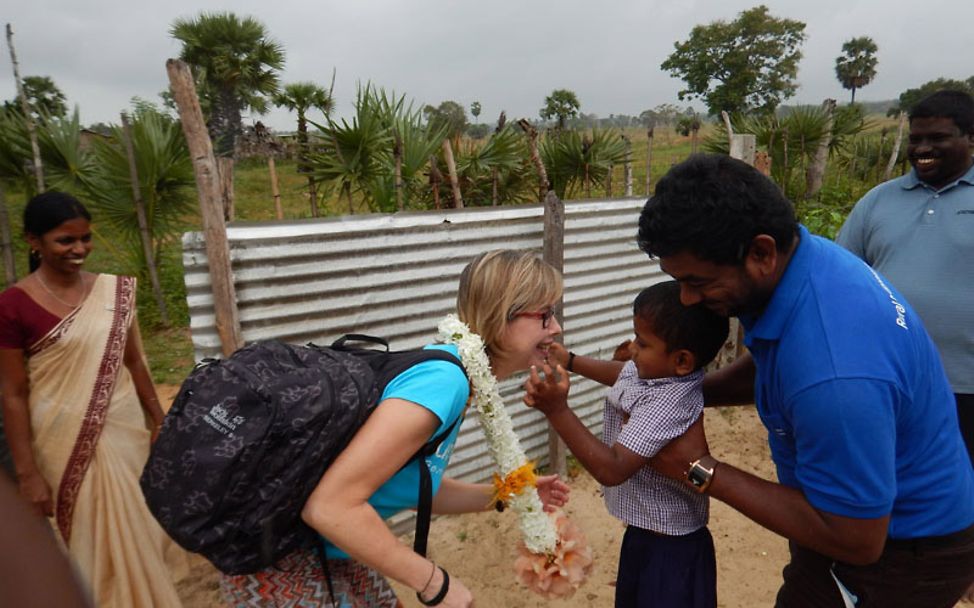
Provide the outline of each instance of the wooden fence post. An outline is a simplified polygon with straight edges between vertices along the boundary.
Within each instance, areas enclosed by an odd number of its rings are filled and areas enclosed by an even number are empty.
[[[897,133],[894,143],[893,149],[884,173],[884,181],[890,180],[898,157],[907,120],[906,112],[900,111]]]
[[[448,176],[450,183],[454,201],[454,208],[459,209],[464,207],[458,180],[457,172],[451,142],[449,138],[445,138],[442,144],[444,156],[448,171]]]
[[[829,155],[829,148],[832,140],[832,136],[836,103],[835,99],[825,99],[821,107],[826,116],[825,129],[825,135],[818,143],[812,163],[806,168],[806,189],[804,199],[809,200],[818,194],[821,189]]]
[[[394,129],[393,151],[394,163],[394,187],[398,211],[404,211],[403,192],[402,169],[402,139],[398,129]]]
[[[229,355],[243,345],[229,253],[229,248],[223,214],[220,180],[210,138],[203,118],[190,69],[184,61],[169,59],[166,65],[174,100],[177,106],[193,165],[196,178],[213,299],[216,325],[224,355]]]
[[[123,143],[128,162],[134,202],[143,250],[153,291],[163,324],[169,326],[169,320],[167,308],[159,280],[151,238],[149,231],[144,202],[142,196],[130,126],[127,115],[122,111],[121,116]]]
[[[632,146],[631,139],[623,134],[626,147],[626,161],[623,170],[624,194],[625,197],[633,197],[633,181],[632,158]]]
[[[17,60],[13,43],[13,34],[11,25],[6,23],[6,37],[10,54],[17,91],[23,113],[32,151],[37,192],[42,194],[45,190],[42,161],[36,132],[21,78],[19,72],[19,65]]]
[[[652,193],[651,187],[652,157],[654,133],[654,127],[650,127],[647,131],[648,140],[647,145],[646,181],[646,193],[647,197],[650,197]]]
[[[11,286],[17,281],[15,262],[13,252],[12,234],[10,227],[8,208],[2,183],[0,183],[0,246],[2,249],[5,283],[5,287]]]
[[[272,153],[268,158],[268,165],[271,182],[271,187],[276,217],[279,221],[283,219],[283,212],[279,187],[278,177],[276,171],[276,162]]]
[[[537,130],[525,119],[520,119],[518,122],[519,127],[525,132],[528,138],[528,142],[531,160],[535,167],[539,178],[539,191],[541,200],[544,200],[550,188],[550,184],[544,164],[540,156],[537,143],[538,135]]]
[[[548,191],[544,199],[543,260],[563,274],[564,266],[564,259],[565,209],[564,204],[553,191]],[[564,478],[567,472],[567,448],[556,432],[549,427],[548,436],[550,472],[556,473]],[[559,323],[563,325],[564,321],[563,296],[556,305],[556,317]],[[561,341],[562,337],[558,336],[557,340]]]
[[[750,165],[754,165],[756,150],[756,136],[752,134],[731,135],[731,140],[730,157],[742,160]]]

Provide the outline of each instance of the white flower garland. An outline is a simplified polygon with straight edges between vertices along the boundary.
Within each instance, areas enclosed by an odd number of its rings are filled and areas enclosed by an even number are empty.
[[[438,327],[441,342],[457,345],[461,360],[474,389],[472,404],[478,413],[481,426],[487,439],[491,454],[504,477],[525,464],[527,460],[499,391],[497,381],[491,369],[482,338],[473,332],[455,314],[450,314],[441,321]],[[550,554],[554,552],[558,541],[558,534],[553,521],[544,510],[536,488],[530,487],[510,499],[509,504],[518,514],[525,545],[531,552]]]

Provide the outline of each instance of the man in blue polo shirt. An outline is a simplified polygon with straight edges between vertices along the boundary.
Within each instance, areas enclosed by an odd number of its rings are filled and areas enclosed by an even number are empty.
[[[938,348],[956,399],[960,425],[970,458],[974,464],[974,262],[974,167],[974,100],[967,92],[946,90],[935,93],[920,101],[910,112],[910,133],[907,154],[913,168],[910,173],[875,187],[856,204],[836,240],[883,275],[904,294],[919,314]]]
[[[722,314],[741,318],[750,355],[708,376],[703,387],[709,404],[755,403],[768,432],[779,483],[767,481],[710,457],[701,422],[662,450],[652,464],[665,474],[704,491],[790,541],[791,556],[776,603],[779,608],[861,606],[951,608],[974,580],[974,474],[958,429],[953,397],[936,349],[912,307],[888,281],[841,247],[815,236],[797,223],[792,205],[772,182],[745,163],[719,155],[697,155],[671,169],[641,212],[638,245],[681,284],[683,304],[701,303]]]

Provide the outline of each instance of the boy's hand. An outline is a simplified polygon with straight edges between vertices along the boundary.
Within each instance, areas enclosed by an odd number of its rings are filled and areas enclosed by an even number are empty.
[[[568,407],[567,400],[570,384],[567,371],[559,364],[556,368],[558,376],[546,363],[543,367],[544,380],[539,374],[536,366],[532,366],[529,376],[525,384],[526,396],[522,399],[527,406],[537,409],[547,416],[560,410]]]
[[[631,358],[630,348],[631,340],[627,339],[618,345],[615,349],[612,358],[615,361],[629,361]]]
[[[561,366],[563,369],[567,367],[569,356],[569,351],[561,343],[553,342],[549,348],[548,351],[547,363],[552,366]]]

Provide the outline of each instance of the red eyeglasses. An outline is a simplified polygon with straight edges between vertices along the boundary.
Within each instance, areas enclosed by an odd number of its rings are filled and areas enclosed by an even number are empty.
[[[542,329],[547,329],[555,313],[554,309],[548,309],[544,311],[532,312],[517,312],[510,315],[510,320],[519,317],[523,317],[540,319],[542,324]]]

